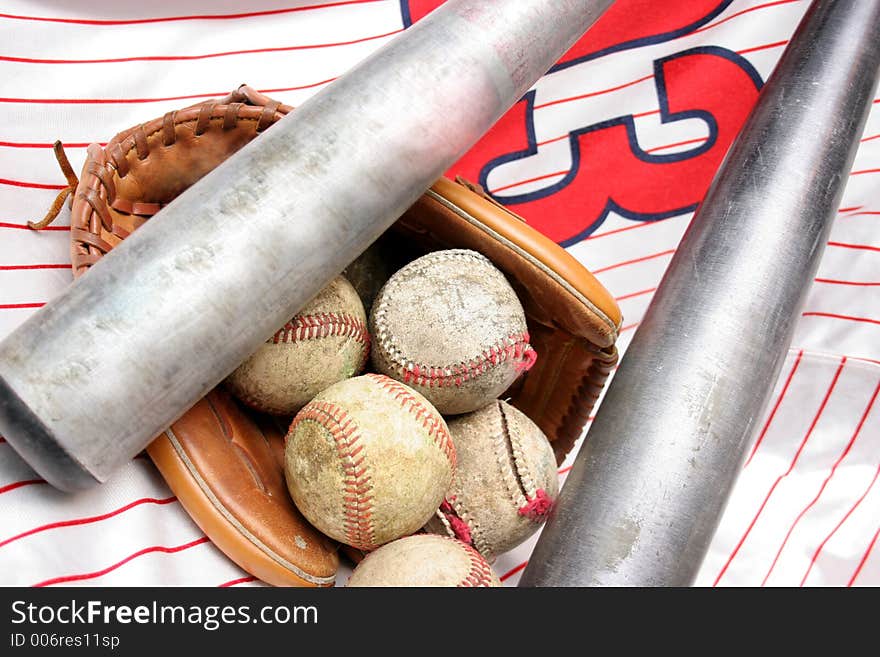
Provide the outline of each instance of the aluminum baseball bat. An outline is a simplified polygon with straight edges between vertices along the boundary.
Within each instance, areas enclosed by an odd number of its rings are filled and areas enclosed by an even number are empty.
[[[815,275],[873,99],[880,70],[880,0],[817,0],[811,5],[723,163],[685,235],[607,393],[521,580],[521,586],[579,586],[598,585],[685,586],[693,583],[779,375],[808,287]]]
[[[572,46],[614,0],[450,0],[298,108],[186,191],[0,343],[0,432],[38,473],[56,487],[73,491],[104,480],[215,386],[385,230]]]

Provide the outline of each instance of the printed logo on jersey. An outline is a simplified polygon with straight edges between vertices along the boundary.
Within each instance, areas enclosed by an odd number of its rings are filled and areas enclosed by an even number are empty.
[[[757,71],[737,50],[729,31],[710,32],[712,21],[726,14],[732,0],[695,0],[685,3],[658,3],[653,0],[618,0],[583,38],[448,172],[478,182],[497,200],[525,217],[529,223],[562,245],[574,244],[594,232],[612,211],[627,219],[650,222],[691,211],[699,204],[725,154],[756,100],[763,81]],[[402,0],[401,7],[404,24],[411,25],[441,4],[442,0]],[[632,49],[638,49],[642,57],[632,57]]]

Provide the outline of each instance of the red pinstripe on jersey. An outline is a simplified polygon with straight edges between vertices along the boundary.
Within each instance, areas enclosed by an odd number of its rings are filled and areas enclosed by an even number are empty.
[[[804,312],[801,316],[808,317],[820,317],[843,320],[855,322],[867,323],[880,325],[880,320],[871,318],[858,317],[832,313],[820,312]]]
[[[75,18],[60,18],[6,14],[0,14],[0,19],[6,19],[26,21],[49,22],[101,26],[129,25],[181,21],[228,20],[269,16],[289,13],[304,12],[327,8],[376,2],[381,0],[342,0],[342,1],[306,6],[296,6],[279,9],[228,14],[208,14],[130,19],[97,19]]]
[[[847,583],[848,588],[849,587],[853,586],[856,580],[859,576],[873,549],[880,535],[880,528],[878,528],[863,555],[856,569]]]
[[[849,281],[829,279],[820,278],[816,278],[815,282],[826,284],[846,285],[853,286],[880,286],[880,282],[871,282]]]
[[[704,27],[693,30],[690,34],[696,34],[707,31],[724,24],[740,16],[759,10],[776,6],[788,4],[795,2],[800,2],[803,0],[777,0],[775,1],[755,6],[732,14],[721,20],[715,21]]]
[[[95,64],[170,61],[188,61],[242,55],[307,50],[338,47],[357,44],[389,37],[402,32],[402,28],[386,33],[359,38],[354,40],[303,45],[276,47],[269,47],[192,55],[135,56],[131,57],[96,59],[44,59],[4,56],[0,55],[0,61],[16,63],[49,64]]]
[[[799,586],[804,586],[806,581],[819,558],[826,545],[837,532],[847,521],[871,491],[874,485],[880,478],[880,466],[879,464],[872,479],[866,488],[850,507],[827,536],[821,542],[816,549],[812,556],[811,561],[800,582]]]
[[[765,585],[777,563],[791,535],[803,517],[819,500],[827,485],[836,472],[838,467],[850,452],[868,417],[880,392],[880,383],[878,383],[865,409],[851,438],[832,466],[816,494],[797,516],[787,532],[775,555],[773,560],[760,585]]]
[[[19,224],[4,222],[0,222],[0,228],[21,229],[27,230],[31,230],[27,225],[23,224]],[[67,226],[47,226],[41,230],[58,231],[69,231],[71,227]]]
[[[754,444],[746,461],[743,467],[747,467],[751,461],[764,439],[782,402],[786,395],[803,356],[803,350],[800,350],[797,355],[780,393],[768,417],[758,438]]]
[[[851,249],[863,250],[867,250],[871,251],[880,252],[880,247],[863,244],[844,243],[840,242],[833,241],[829,241],[828,246]]]
[[[648,289],[647,289],[615,297],[615,301],[619,302],[625,300],[649,294],[655,292],[657,288],[653,287]]]
[[[490,190],[490,193],[494,194],[505,190],[529,183],[564,175],[569,172],[566,170],[554,172],[518,181],[517,182],[502,186]]]
[[[0,548],[29,536],[50,530],[66,527],[83,525],[96,523],[119,515],[133,508],[146,504],[165,505],[176,501],[176,497],[173,496],[161,499],[153,498],[143,498],[137,499],[121,507],[107,513],[95,516],[76,518],[51,523],[39,526],[13,536],[4,540],[0,541]]]
[[[690,139],[672,143],[663,146],[659,146],[651,148],[645,150],[646,153],[652,153],[667,149],[685,145],[701,143],[705,142],[706,140],[702,138],[698,138],[696,139]]]
[[[675,249],[669,249],[664,251],[624,261],[593,270],[594,275],[622,267],[674,254]]]
[[[257,581],[255,577],[251,576],[244,576],[246,577],[241,577],[231,580],[225,582],[218,585],[218,588],[232,587],[238,584],[247,583]]]
[[[564,103],[571,102],[610,93],[643,82],[654,79],[654,75],[649,75],[620,85],[588,93],[559,99],[541,104],[536,104],[533,109],[537,110],[543,108]]]
[[[769,49],[780,48],[788,44],[788,40],[784,40],[752,47],[750,48],[739,50],[736,52],[741,55],[750,53]]]
[[[69,269],[70,265],[66,263],[60,263],[56,264],[40,264],[18,265],[0,265],[0,271],[34,270],[59,269]]]
[[[777,477],[748,526],[715,579],[713,585],[717,586],[753,529],[780,482],[791,473],[798,461],[814,429],[826,407],[846,363],[846,357],[843,357],[808,430],[800,444],[788,468],[784,473]]]
[[[31,302],[27,303],[20,303],[0,304],[0,310],[21,309],[39,308],[45,305],[45,302]]]
[[[0,141],[0,147],[17,148],[54,148],[54,142],[26,142]],[[89,144],[88,142],[64,142],[62,146],[66,149],[81,148],[86,148]],[[101,143],[100,146],[105,146],[107,143]]]
[[[0,487],[0,494],[1,494],[27,486],[41,484],[46,484],[45,480],[41,479],[29,479],[27,480],[22,480],[11,483]]]
[[[640,223],[635,223],[631,225],[620,228],[609,230],[604,232],[591,234],[583,240],[585,242],[616,234],[626,232],[637,229],[658,225],[669,219],[661,219],[656,221]]]
[[[103,576],[121,567],[134,559],[147,554],[155,553],[174,554],[206,543],[210,540],[204,536],[200,538],[184,544],[172,547],[160,546],[153,546],[142,549],[103,569],[88,573],[65,575],[45,580],[37,583],[32,586],[36,587],[43,587],[72,582],[93,579]]]
[[[222,97],[228,92],[216,92],[211,92],[172,96],[144,98],[40,98],[0,97],[0,103],[45,104],[128,104],[147,103]],[[267,89],[259,89],[261,93],[267,94],[303,90],[318,87],[333,81],[336,77],[316,82],[290,87]]]
[[[524,561],[508,571],[499,577],[500,581],[504,581],[523,570],[528,565],[528,561]]]
[[[38,189],[57,190],[65,189],[66,185],[52,184],[48,184],[0,178],[0,184],[21,187],[25,187]]]

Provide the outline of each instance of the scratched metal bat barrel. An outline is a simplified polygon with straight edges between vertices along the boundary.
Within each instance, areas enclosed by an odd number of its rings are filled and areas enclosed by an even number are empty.
[[[650,307],[613,380],[520,582],[522,586],[608,585],[681,586],[693,583],[779,373],[799,312],[825,246],[870,107],[880,71],[880,0],[819,0],[811,6],[723,164],[676,253]]]
[[[40,475],[59,488],[73,490],[102,481],[216,385],[386,229],[544,73],[610,5],[613,0],[516,0],[451,0],[294,111],[193,186],[0,343],[0,432]]]

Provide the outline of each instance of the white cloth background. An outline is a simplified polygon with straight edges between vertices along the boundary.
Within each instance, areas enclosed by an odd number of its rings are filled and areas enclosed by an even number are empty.
[[[25,227],[26,220],[40,218],[64,182],[51,154],[51,142],[61,138],[77,173],[89,142],[103,142],[124,128],[201,99],[224,95],[243,81],[294,107],[405,28],[400,2],[393,0],[342,2],[256,0],[245,5],[232,1],[163,0],[150,3],[7,0],[0,11],[0,337],[4,336],[70,283],[67,210],[50,230],[35,234]],[[847,190],[762,432],[743,471],[697,581],[701,585],[880,585],[880,548],[875,549],[880,525],[880,412],[875,402],[880,384],[880,113],[876,99]],[[196,585],[257,584],[215,549],[184,512],[146,457],[137,457],[104,486],[72,496],[56,492],[40,480],[4,441],[0,441],[0,584]],[[539,140],[630,114],[642,149],[659,154],[687,153],[708,139],[706,124],[696,119],[664,124],[657,119],[658,90],[648,79],[655,60],[698,47],[717,47],[740,53],[766,81],[807,5],[806,0],[737,0],[715,3],[720,10],[699,28],[678,36],[613,52],[551,73],[536,84],[536,95],[551,104],[533,112]],[[618,299],[626,319],[619,345],[623,353],[692,214],[686,213],[650,223],[635,222],[612,212],[595,233],[568,247]],[[572,166],[570,152],[550,145],[534,155],[491,170],[487,182],[502,198],[556,184]],[[534,539],[498,559],[494,567],[507,584],[515,584],[534,544]],[[669,7],[689,0],[670,0]]]

